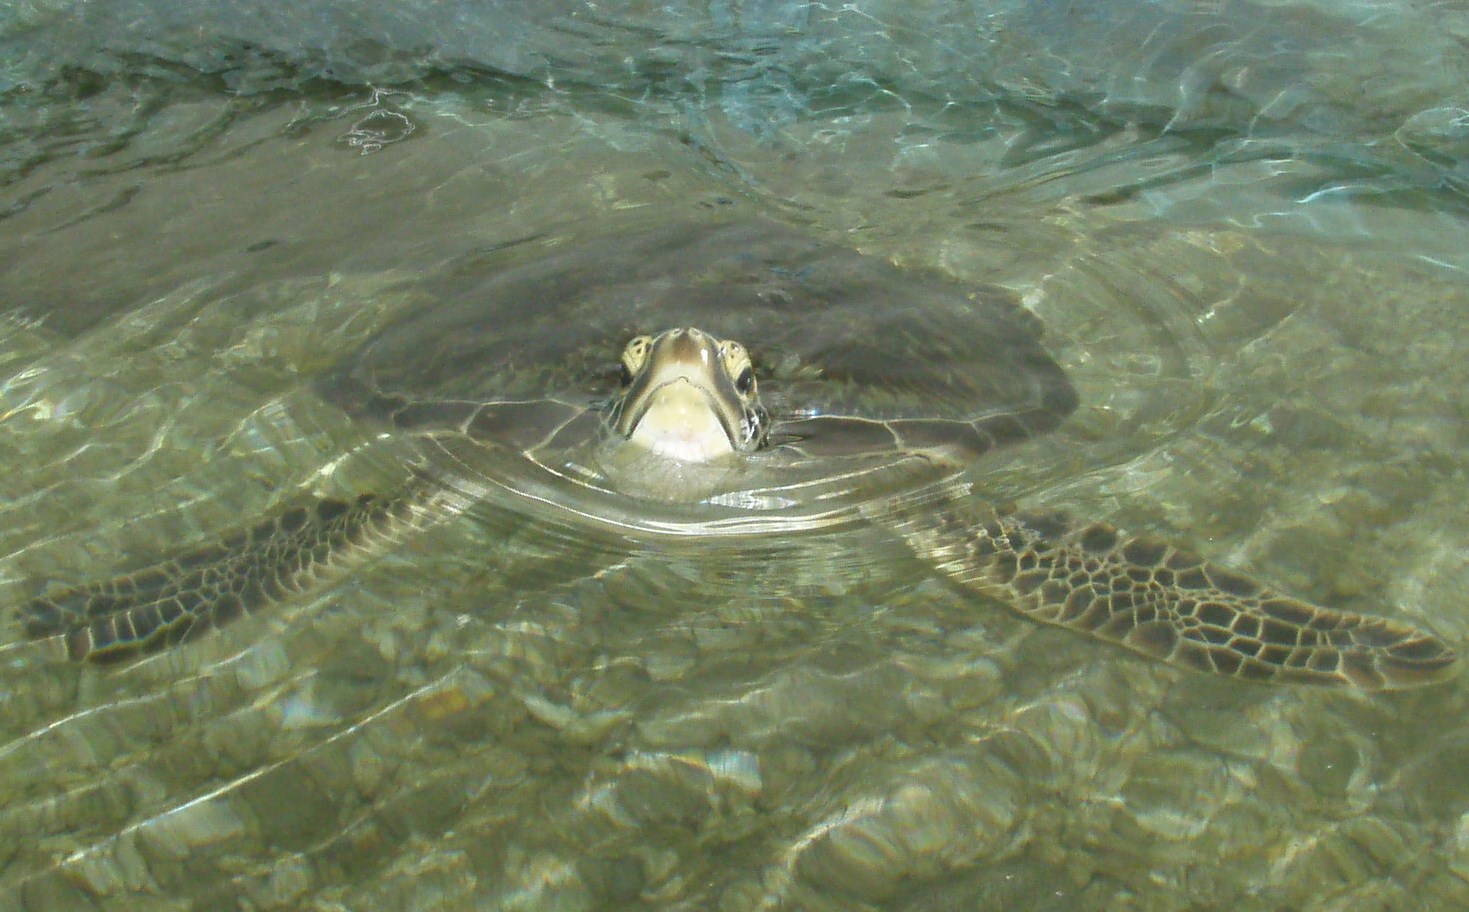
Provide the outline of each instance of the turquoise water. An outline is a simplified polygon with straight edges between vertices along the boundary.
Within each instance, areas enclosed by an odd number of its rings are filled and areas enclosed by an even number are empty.
[[[140,1],[13,5],[0,26],[0,596],[16,606],[41,585],[100,579],[218,534],[309,491],[345,494],[394,483],[412,448],[320,401],[309,384],[391,319],[422,305],[436,278],[512,240],[620,217],[736,210],[775,219],[876,256],[1015,289],[1039,317],[1084,403],[1060,433],[990,458],[970,478],[998,500],[1050,506],[1175,538],[1306,598],[1429,626],[1457,645],[1469,630],[1464,487],[1466,358],[1464,12],[1420,4],[1074,3],[335,4],[165,4]],[[74,667],[25,637],[13,610],[0,623],[0,906],[24,909],[1454,909],[1469,904],[1462,682],[1385,696],[1242,685],[1175,670],[1021,619],[955,588],[861,529],[762,542],[735,552],[618,550],[488,505],[382,550],[327,587],[168,653],[116,668]]]

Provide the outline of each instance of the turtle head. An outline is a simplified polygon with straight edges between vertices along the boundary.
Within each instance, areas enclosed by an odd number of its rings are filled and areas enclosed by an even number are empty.
[[[627,442],[661,456],[685,462],[707,462],[729,454],[755,451],[764,445],[768,430],[767,414],[760,404],[750,357],[741,343],[716,338],[695,328],[676,328],[654,336],[638,336],[628,342],[621,356],[623,389],[610,408],[609,425]]]

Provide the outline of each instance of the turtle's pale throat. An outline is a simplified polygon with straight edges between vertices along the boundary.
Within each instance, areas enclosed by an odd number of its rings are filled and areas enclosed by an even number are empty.
[[[687,462],[708,462],[733,453],[734,447],[714,405],[705,391],[685,377],[678,377],[667,382],[651,393],[627,441],[661,457]]]

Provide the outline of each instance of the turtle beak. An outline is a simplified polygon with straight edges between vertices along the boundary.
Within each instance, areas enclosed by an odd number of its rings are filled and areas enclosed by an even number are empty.
[[[696,328],[669,330],[653,340],[646,362],[633,378],[612,416],[614,430],[628,441],[661,456],[686,462],[707,462],[743,449],[744,427],[747,421],[745,406],[719,357],[717,340]]]

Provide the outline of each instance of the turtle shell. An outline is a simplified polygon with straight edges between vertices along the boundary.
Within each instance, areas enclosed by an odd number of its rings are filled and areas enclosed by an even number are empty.
[[[563,443],[586,437],[601,425],[594,412],[618,392],[617,354],[630,337],[687,324],[744,343],[754,358],[762,398],[772,418],[771,445],[818,457],[856,456],[930,449],[971,456],[999,444],[1045,432],[1065,418],[1077,405],[1072,385],[1041,344],[1041,323],[1006,289],[965,284],[932,271],[903,268],[764,219],[635,226],[587,236],[573,232],[533,237],[460,261],[427,286],[428,303],[374,337],[322,384],[327,396],[352,411],[372,411],[406,428],[454,427],[513,448],[530,449],[559,429]]]

